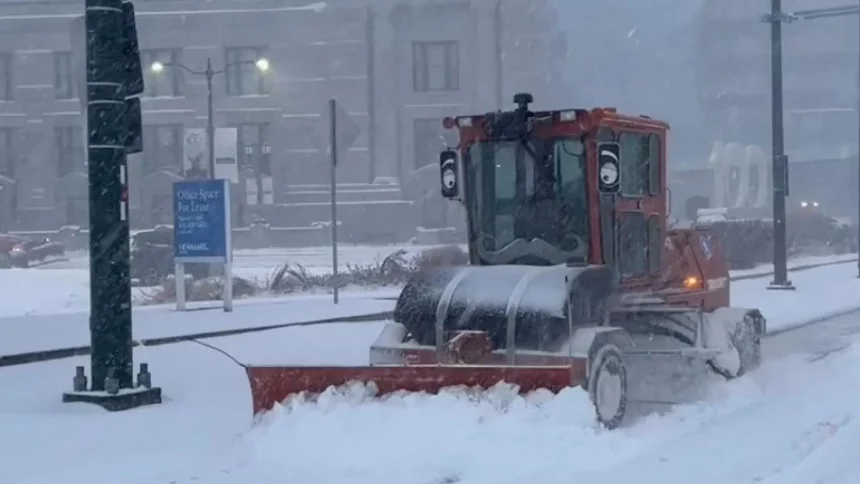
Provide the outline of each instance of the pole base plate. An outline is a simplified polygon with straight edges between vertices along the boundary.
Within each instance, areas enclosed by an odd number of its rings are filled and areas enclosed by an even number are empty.
[[[771,282],[767,287],[768,290],[788,290],[792,291],[797,288],[789,281],[784,282],[786,283],[781,283]]]
[[[162,393],[161,388],[157,387],[149,388],[141,387],[133,389],[122,389],[116,394],[112,394],[102,391],[68,392],[62,394],[62,401],[65,403],[88,403],[100,406],[106,410],[112,412],[122,411],[148,405],[158,404],[162,403]]]

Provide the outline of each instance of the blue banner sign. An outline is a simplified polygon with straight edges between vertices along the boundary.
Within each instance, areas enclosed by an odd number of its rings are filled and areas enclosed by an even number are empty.
[[[229,184],[226,180],[217,179],[175,182],[173,186],[174,238],[174,257],[177,262],[230,262],[230,235]]]

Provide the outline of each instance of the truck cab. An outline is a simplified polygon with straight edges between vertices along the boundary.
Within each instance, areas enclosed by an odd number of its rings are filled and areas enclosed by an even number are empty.
[[[529,265],[553,265],[563,263],[610,265],[617,270],[622,279],[632,281],[660,274],[667,215],[665,155],[667,124],[647,117],[621,115],[611,108],[573,109],[533,112],[528,107],[533,101],[531,94],[514,95],[516,109],[510,111],[444,119],[445,128],[459,130],[460,143],[457,149],[444,150],[440,155],[442,196],[463,203],[466,208],[470,262],[474,265],[524,264]]]

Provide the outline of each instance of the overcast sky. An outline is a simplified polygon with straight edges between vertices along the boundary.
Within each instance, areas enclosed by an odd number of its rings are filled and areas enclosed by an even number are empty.
[[[705,0],[602,0],[593,2],[556,0],[561,28],[568,37],[568,74],[574,88],[570,94],[569,103],[581,106],[615,106],[626,112],[649,115],[668,121],[673,127],[669,147],[677,158],[672,164],[697,164],[699,156],[706,156],[708,139],[698,102],[694,60],[695,18]]]

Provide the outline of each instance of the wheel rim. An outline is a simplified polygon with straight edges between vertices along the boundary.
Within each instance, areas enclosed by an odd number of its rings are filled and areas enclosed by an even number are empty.
[[[618,367],[619,363],[613,358],[606,358],[600,368],[597,379],[596,398],[595,406],[602,421],[609,421],[616,417],[622,406],[623,390],[623,380]]]

